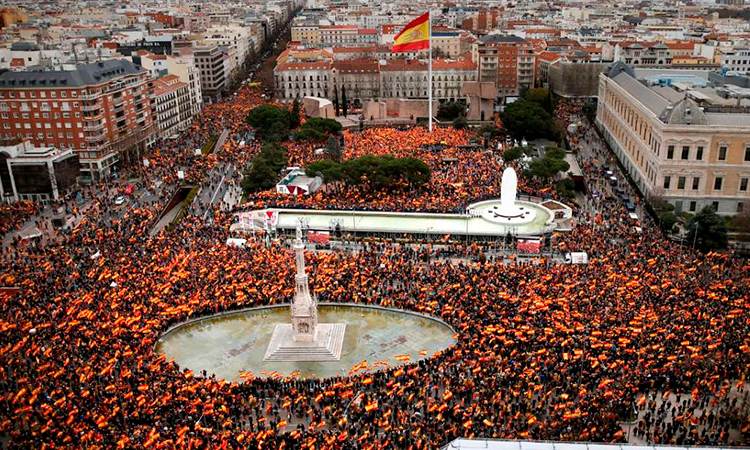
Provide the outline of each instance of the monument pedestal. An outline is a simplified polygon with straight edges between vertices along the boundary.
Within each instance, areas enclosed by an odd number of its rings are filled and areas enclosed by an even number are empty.
[[[306,342],[293,340],[293,328],[291,324],[280,324],[276,325],[274,332],[266,351],[263,361],[294,362],[315,362],[336,361],[340,360],[346,326],[345,322],[333,324],[317,324],[315,331],[316,335],[314,340]]]

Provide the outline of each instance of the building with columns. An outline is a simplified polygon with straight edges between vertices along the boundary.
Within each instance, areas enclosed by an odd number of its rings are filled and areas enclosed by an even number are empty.
[[[677,213],[685,212],[694,213],[706,206],[711,206],[721,215],[732,215],[740,213],[750,206],[750,89],[727,85],[707,86],[696,80],[692,88],[686,88],[684,77],[681,83],[651,83],[639,79],[631,67],[619,62],[599,77],[598,106],[596,123],[628,173],[646,196],[658,196],[674,205]]]

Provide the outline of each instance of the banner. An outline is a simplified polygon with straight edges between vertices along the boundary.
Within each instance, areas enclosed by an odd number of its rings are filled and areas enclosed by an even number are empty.
[[[517,251],[521,253],[539,253],[541,248],[541,240],[522,239],[517,240]]]
[[[278,220],[278,211],[272,210],[266,210],[263,214],[264,229],[276,229],[277,224]]]
[[[330,243],[330,233],[326,231],[308,231],[308,238],[309,242],[317,244],[325,245]]]

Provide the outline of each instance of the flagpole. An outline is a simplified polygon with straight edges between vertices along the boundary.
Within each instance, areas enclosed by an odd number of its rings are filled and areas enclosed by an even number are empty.
[[[428,10],[428,116],[428,130],[431,134],[433,126],[432,122],[433,114],[433,103],[432,80],[432,60],[431,31],[431,11]]]

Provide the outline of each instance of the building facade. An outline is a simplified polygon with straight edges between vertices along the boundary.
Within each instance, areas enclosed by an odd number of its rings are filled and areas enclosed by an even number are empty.
[[[152,110],[159,128],[159,137],[164,139],[176,136],[181,132],[187,129],[191,123],[192,117],[191,100],[188,85],[180,81],[178,77],[174,75],[169,75],[153,81]]]
[[[28,200],[45,204],[53,200],[58,200],[77,184],[78,178],[81,174],[81,168],[77,153],[70,149],[57,149],[50,147],[34,147],[30,141],[23,141],[17,138],[0,140],[0,199],[5,202]]]
[[[130,160],[150,141],[155,130],[151,114],[148,72],[126,60],[110,60],[79,66],[74,71],[8,72],[0,74],[0,136],[7,138],[19,138],[29,140],[37,147],[51,147],[74,150],[80,158],[83,181],[96,179],[114,172],[122,160]]]
[[[750,115],[715,101],[708,90],[695,96],[671,95],[671,87],[649,87],[639,81],[630,67],[618,62],[606,73],[599,76],[599,98],[596,123],[630,175],[645,195],[661,197],[675,206],[677,213],[685,212],[694,213],[706,206],[712,206],[719,214],[730,215],[739,213],[750,206]]]
[[[529,41],[516,36],[487,35],[474,44],[473,59],[478,64],[479,81],[494,83],[498,91],[498,96],[502,97],[519,95],[523,90],[533,88],[535,81],[535,58],[533,46]]]
[[[222,50],[217,46],[195,48],[193,53],[195,62],[200,74],[201,92],[204,100],[214,98],[222,94],[227,88],[229,76],[226,72],[226,67]]]

